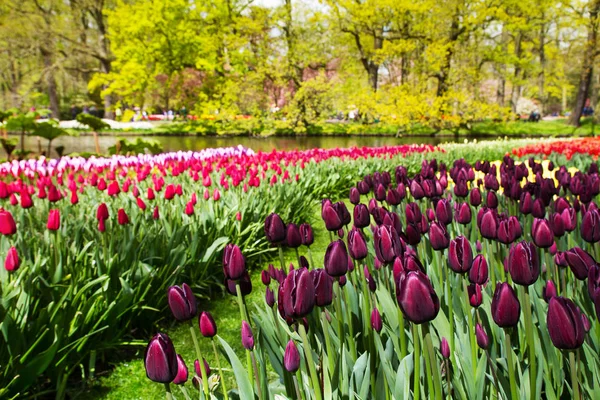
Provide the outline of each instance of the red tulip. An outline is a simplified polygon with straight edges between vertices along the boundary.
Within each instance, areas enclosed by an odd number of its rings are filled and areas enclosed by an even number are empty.
[[[17,251],[15,247],[11,247],[8,251],[4,263],[5,270],[9,272],[13,272],[17,270],[20,266],[21,262]]]
[[[60,227],[60,210],[58,209],[51,209],[49,212],[47,224],[47,229],[53,231],[57,231]]]

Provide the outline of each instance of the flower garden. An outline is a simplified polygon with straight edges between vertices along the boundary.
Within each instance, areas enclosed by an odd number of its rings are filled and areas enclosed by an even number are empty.
[[[600,398],[600,264],[600,214],[596,202],[600,187],[597,159],[600,139],[524,140],[426,146],[405,146],[260,153],[241,147],[134,157],[37,159],[0,164],[0,251],[2,255],[0,318],[0,398],[76,398],[125,358],[145,387],[129,398],[316,399],[345,398],[375,399]]]

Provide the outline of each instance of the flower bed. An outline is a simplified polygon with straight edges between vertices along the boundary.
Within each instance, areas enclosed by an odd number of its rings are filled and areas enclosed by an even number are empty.
[[[5,257],[5,268],[0,269],[2,300],[0,304],[0,365],[6,366],[0,378],[0,397],[54,389],[58,398],[64,397],[73,373],[81,371],[84,378],[94,372],[96,359],[149,330],[156,323],[152,317],[166,305],[164,294],[168,287],[183,279],[193,282],[192,288],[197,294],[208,295],[221,284],[216,261],[227,243],[236,242],[250,262],[273,250],[262,236],[262,217],[276,211],[288,221],[304,222],[310,218],[314,202],[325,196],[336,196],[343,192],[360,176],[397,163],[401,157],[420,157],[421,153],[436,150],[430,146],[396,146],[376,149],[366,148],[257,153],[241,148],[171,153],[155,156],[45,159],[0,164],[0,227],[2,231],[0,251]]]
[[[530,155],[541,155],[548,156],[553,153],[557,153],[565,156],[567,160],[572,159],[574,155],[586,155],[592,157],[595,161],[600,154],[600,138],[594,137],[586,137],[588,138],[549,141],[536,143],[513,149],[512,154],[519,157],[522,157]]]

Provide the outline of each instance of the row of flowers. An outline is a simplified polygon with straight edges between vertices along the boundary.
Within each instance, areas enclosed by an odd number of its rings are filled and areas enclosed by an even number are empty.
[[[247,371],[235,371],[239,362],[220,339],[231,363],[240,389],[253,390],[242,398],[271,398],[278,383],[284,385],[288,397],[319,399],[359,393],[361,398],[407,397],[406,383],[412,378],[412,398],[475,397],[517,398],[564,397],[590,397],[598,380],[600,332],[596,329],[600,315],[600,267],[595,260],[600,256],[600,213],[594,200],[599,193],[597,165],[586,172],[571,173],[564,168],[546,164],[549,171],[533,160],[520,164],[506,156],[497,170],[488,162],[478,162],[474,167],[459,159],[450,167],[434,162],[423,162],[421,172],[410,178],[402,165],[395,170],[395,183],[387,171],[363,177],[350,191],[349,200],[354,206],[352,214],[344,202],[322,201],[321,216],[331,238],[322,262],[314,263],[298,253],[297,265],[270,266],[261,276],[265,289],[265,309],[249,317],[242,298],[252,290],[242,252],[234,245],[228,245],[223,258],[223,271],[229,292],[239,298],[243,345],[250,360],[269,360],[280,379],[272,383],[256,364],[249,363]],[[188,371],[182,358],[178,365],[174,346],[163,333],[151,339],[144,359],[148,378],[165,384],[170,395],[170,382],[185,385]],[[275,213],[265,218],[265,236],[275,247],[310,248],[314,238],[310,225],[287,224]],[[169,290],[170,307],[177,320],[191,320],[196,315],[195,300],[185,285]],[[213,319],[202,312],[198,323],[203,336],[214,337]],[[197,370],[192,381],[208,397],[206,370]],[[252,339],[252,331],[259,331],[260,344]],[[555,179],[542,177],[544,172],[551,172]],[[223,396],[227,398],[227,388],[222,386]]]
[[[586,138],[546,141],[542,141],[520,147],[513,149],[512,154],[518,157],[522,157],[532,155],[541,155],[548,156],[554,153],[563,154],[569,161],[575,155],[579,154],[591,156],[595,161],[600,154],[600,138],[596,137],[587,137]]]

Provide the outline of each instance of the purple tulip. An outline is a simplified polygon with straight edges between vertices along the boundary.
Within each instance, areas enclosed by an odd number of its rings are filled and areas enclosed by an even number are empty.
[[[518,220],[515,216],[511,216],[507,219],[504,219],[499,222],[497,236],[498,241],[504,244],[508,244],[512,243],[522,235],[522,229],[520,224]]]
[[[549,248],[554,241],[554,234],[552,230],[548,221],[544,219],[535,218],[532,225],[531,235],[535,245],[541,248]]]
[[[312,245],[314,241],[314,238],[313,231],[310,225],[306,223],[302,223],[299,228],[301,237],[301,241],[303,245],[308,246]]]
[[[482,196],[480,190],[476,187],[470,190],[469,199],[470,204],[474,207],[478,207],[482,202]]]
[[[407,204],[405,208],[405,212],[407,224],[420,224],[420,223],[422,219],[422,214],[420,209],[417,203],[412,202]]]
[[[283,312],[282,317],[285,319],[299,319],[309,314],[315,306],[315,289],[312,277],[306,268],[300,268],[290,272],[279,289],[279,296],[280,312]]]
[[[204,376],[203,372],[198,359],[197,358],[194,362],[194,369],[197,375],[202,379]],[[203,357],[203,362],[205,372],[206,370],[206,375],[210,377],[211,373],[211,369],[207,361]]]
[[[355,187],[352,187],[350,190],[349,195],[349,199],[351,203],[355,205],[359,203],[360,203],[360,194],[359,190]]]
[[[409,271],[400,275],[396,283],[397,289],[397,300],[401,310],[406,318],[415,324],[419,324],[433,320],[437,316],[440,307],[439,300],[427,276],[420,271]]]
[[[491,306],[492,318],[497,325],[502,328],[513,327],[517,325],[520,315],[521,307],[518,299],[512,287],[508,283],[504,282],[505,283],[498,283],[493,297]]]
[[[588,210],[583,216],[581,226],[581,237],[589,243],[595,243],[600,241],[600,215],[597,210],[593,209],[594,210]]]
[[[577,223],[577,214],[574,208],[565,208],[560,214],[563,224],[565,231],[570,232],[574,231],[576,229]]]
[[[265,296],[265,300],[266,304],[270,307],[273,307],[275,303],[275,298],[274,293],[270,288],[266,288]]]
[[[284,356],[284,362],[283,362],[285,369],[289,372],[293,374],[299,369],[300,365],[300,355],[298,350],[293,340],[290,339],[285,349]]]
[[[179,321],[186,321],[191,319],[197,314],[197,304],[196,299],[190,287],[184,282],[181,287],[177,286],[171,286],[168,290],[168,304],[175,318]]]
[[[368,208],[363,204],[356,204],[353,211],[353,216],[354,226],[358,228],[364,228],[370,225],[370,214]]]
[[[380,333],[382,329],[382,319],[380,314],[377,308],[374,308],[371,314],[371,325],[374,330],[378,333]]]
[[[402,255],[402,247],[399,236],[396,231],[388,226],[383,225],[375,229],[374,236],[374,245],[377,259],[382,263],[385,264],[392,262],[396,256]]]
[[[523,192],[520,197],[519,205],[519,209],[521,213],[526,215],[532,213],[533,207],[533,200],[530,193],[528,192]]]
[[[540,267],[538,255],[536,249],[532,243],[523,241],[515,245],[511,246],[508,257],[507,268],[514,282],[519,285],[528,286],[534,283],[538,279],[540,272]]]
[[[353,259],[357,260],[361,260],[367,257],[368,253],[367,245],[364,237],[361,231],[354,227],[353,227],[348,234],[348,249],[350,254]]]
[[[430,227],[429,236],[430,241],[431,245],[434,250],[443,250],[449,247],[450,241],[449,235],[445,227],[441,224],[437,222],[433,222]]]
[[[563,253],[566,261],[576,278],[580,280],[585,280],[588,276],[588,271],[592,266],[596,264],[595,259],[588,253],[584,250],[579,247],[575,247]]]
[[[205,337],[209,337],[210,338],[214,337],[217,333],[217,327],[215,322],[212,316],[209,312],[205,311],[200,314],[199,320],[199,326],[201,334]]]
[[[336,241],[332,242],[328,245],[325,255],[324,263],[325,269],[330,276],[335,277],[345,275],[348,270],[348,254],[345,243],[341,239]]]
[[[449,266],[454,272],[462,274],[470,270],[473,262],[473,255],[470,243],[468,241],[464,236],[459,236],[450,242],[448,257],[448,262]]]
[[[271,213],[266,219],[264,229],[267,240],[271,243],[280,243],[284,241],[286,237],[285,225],[279,215],[275,213]]]
[[[144,360],[147,377],[154,382],[163,383],[170,383],[176,378],[178,369],[177,355],[173,344],[168,336],[162,333],[157,333],[150,341],[146,349]]]
[[[546,213],[545,206],[542,199],[538,198],[533,201],[532,211],[531,214],[535,217],[533,218],[542,219],[544,218]]]
[[[288,247],[293,248],[299,248],[302,244],[302,237],[299,229],[297,225],[293,223],[289,223],[286,228],[286,243]]]
[[[333,278],[323,269],[316,269],[309,271],[312,277],[315,290],[315,305],[319,307],[325,307],[331,304],[333,299]]]
[[[467,289],[470,305],[475,308],[479,307],[482,303],[483,299],[481,290],[481,286],[478,284],[472,284],[467,287]]]
[[[451,224],[453,216],[452,213],[452,208],[450,202],[446,199],[442,199],[437,202],[435,209],[435,214],[439,222],[445,225]]]
[[[472,215],[471,208],[468,203],[464,202],[465,203],[460,203],[457,205],[457,209],[455,214],[455,218],[457,222],[463,225],[467,225],[471,222],[472,218]]]
[[[488,208],[491,208],[496,209],[498,206],[498,199],[495,193],[496,192],[490,191],[487,192],[486,200],[486,204]]]
[[[254,346],[254,339],[253,335],[252,330],[249,324],[244,320],[243,322],[242,320],[241,331],[241,340],[242,344],[245,349],[250,351],[253,350]]]
[[[489,346],[489,339],[483,327],[478,323],[477,322],[476,329],[476,340],[478,345],[481,349],[486,350]]]
[[[233,244],[228,244],[225,248],[223,254],[223,269],[224,275],[227,279],[234,280],[240,280],[246,271],[246,265],[245,258],[242,253],[240,249],[237,245]]]
[[[441,354],[444,359],[449,359],[450,357],[450,348],[447,340],[444,336],[441,340],[440,349]]]
[[[482,237],[489,239],[496,239],[497,235],[498,225],[498,218],[496,214],[493,209],[482,208],[478,214],[478,224],[480,231]]]
[[[177,354],[177,361],[178,365],[177,374],[175,378],[171,383],[183,385],[187,382],[188,378],[188,370],[186,365],[181,355]]]
[[[557,296],[557,292],[555,284],[550,280],[548,280],[543,288],[542,292],[544,300],[548,303],[550,299]]]
[[[483,255],[479,254],[475,258],[469,271],[469,282],[474,283],[481,285],[485,285],[488,280],[488,265],[486,260]]]
[[[551,340],[555,347],[565,350],[571,350],[579,348],[582,345],[585,338],[585,329],[583,325],[583,319],[579,308],[569,299],[557,296],[550,299],[548,308],[547,321],[548,330]]]
[[[252,283],[249,276],[248,271],[245,271],[242,277],[238,280],[233,280],[225,278],[224,283],[227,292],[234,296],[237,296],[237,292],[236,285],[240,285],[240,291],[242,296],[246,296],[252,292]]]
[[[337,230],[341,229],[343,225],[348,225],[351,221],[351,216],[347,209],[347,208],[344,202],[340,201],[333,204],[333,208],[336,212],[337,213],[342,225]]]
[[[549,220],[549,224],[551,228],[554,235],[554,236],[558,237],[562,237],[565,233],[565,227],[564,222],[560,214],[556,213],[554,213],[550,216]]]
[[[268,271],[266,270],[262,270],[261,273],[261,280],[264,286],[269,286],[271,281],[271,276],[270,276]]]

